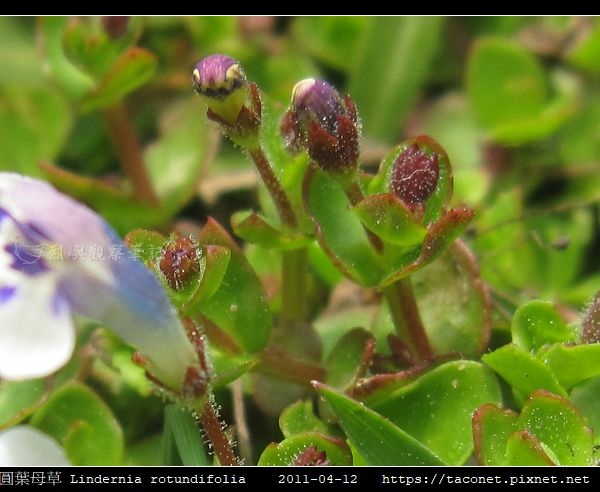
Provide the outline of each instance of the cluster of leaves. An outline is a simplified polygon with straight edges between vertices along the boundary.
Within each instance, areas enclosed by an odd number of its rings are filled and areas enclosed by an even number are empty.
[[[43,177],[62,190],[92,206],[127,237],[127,243],[159,275],[179,311],[205,328],[213,374],[211,384],[227,421],[230,414],[229,383],[236,381],[243,394],[252,439],[244,457],[264,465],[323,464],[419,465],[464,464],[473,457],[488,465],[593,464],[600,434],[599,300],[595,299],[583,316],[578,313],[600,285],[597,259],[600,146],[598,142],[600,22],[596,19],[558,18],[311,18],[286,20],[244,18],[131,19],[122,25],[114,19],[0,19],[0,35],[6,48],[0,56],[0,130],[10,144],[0,148],[0,168]],[[162,401],[154,397],[142,371],[131,363],[131,349],[100,328],[89,324],[79,334],[77,357],[52,379],[0,384],[0,429],[25,421],[58,439],[74,464],[209,464],[196,427],[176,408],[167,406],[163,433]],[[318,168],[310,171],[307,155],[290,156],[283,147],[278,128],[295,81],[321,71],[341,81],[356,103],[362,121],[365,199],[353,208],[336,180]],[[190,95],[190,72],[197,58],[212,52],[226,52],[238,59],[264,92],[262,145],[296,210],[302,211],[297,230],[283,227],[263,185],[255,202],[245,190],[256,183],[247,159],[226,143],[217,154],[218,130],[206,122],[206,108]],[[437,189],[423,225],[409,221],[403,208],[388,197],[389,169],[406,144],[391,148],[401,135],[432,134],[451,158],[455,186],[450,208],[466,200],[477,211],[463,242],[452,242],[469,220],[465,220],[437,246],[439,255],[422,258],[431,224],[442,222],[449,190]],[[392,311],[378,293],[409,274],[434,358],[418,361],[402,359]],[[155,197],[146,195],[118,173],[118,164],[137,152],[108,144],[120,119],[128,111],[142,137],[138,147]],[[306,313],[291,313],[300,327],[288,322],[279,271],[294,266],[284,254],[302,250],[307,258]],[[160,262],[189,232],[197,266],[173,280]],[[381,260],[373,250],[367,230],[383,239],[395,254]],[[165,236],[138,228],[183,232]],[[39,37],[39,53],[33,49],[33,34]]]

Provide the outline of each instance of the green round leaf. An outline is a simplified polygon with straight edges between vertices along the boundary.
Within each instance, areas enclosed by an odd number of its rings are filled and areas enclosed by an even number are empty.
[[[301,400],[296,402],[284,409],[279,418],[279,426],[284,436],[288,438],[296,434],[315,431],[326,435],[331,433],[329,427],[320,419],[314,414],[312,402],[310,400],[302,401]]]
[[[447,464],[456,465],[463,464],[473,452],[472,415],[475,410],[485,403],[499,404],[501,400],[499,384],[494,374],[481,364],[471,361],[452,361],[431,370],[418,378],[405,380],[403,386],[392,385],[387,392],[384,386],[378,390],[376,395],[366,397],[364,402],[428,448]]]
[[[595,377],[586,380],[571,390],[570,399],[582,415],[586,420],[586,425],[594,431],[594,445],[600,444],[600,377]]]
[[[566,392],[558,381],[556,376],[547,365],[530,353],[521,349],[513,344],[508,344],[490,353],[486,354],[482,357],[483,362],[492,368],[515,389],[523,400],[536,390],[543,389],[562,396],[566,396]]]
[[[452,353],[459,353],[464,357],[476,357],[486,350],[490,335],[491,322],[490,315],[489,294],[479,275],[478,269],[472,254],[464,244],[459,241],[453,244],[446,252],[428,266],[414,273],[411,277],[417,303],[427,334],[435,353],[439,354]]]
[[[555,344],[543,353],[542,357],[544,362],[553,372],[558,380],[564,388],[570,388],[586,379],[600,375],[600,343],[593,344],[573,345]]]
[[[369,241],[367,234],[361,222],[349,207],[349,201],[340,184],[333,178],[323,171],[315,167],[308,171],[304,183],[304,197],[307,210],[313,221],[316,235],[322,248],[342,273],[350,279],[367,286],[373,286],[377,284],[381,274],[376,253]]]
[[[356,379],[367,371],[365,366],[369,364],[370,360],[365,360],[365,353],[373,350],[374,339],[372,334],[363,328],[354,328],[343,335],[329,355],[326,363],[327,373],[326,381],[330,386],[344,391],[352,387],[356,381]]]
[[[232,337],[237,344],[245,351],[252,353],[258,352],[264,348],[268,342],[273,321],[266,294],[258,278],[245,258],[242,252],[225,230],[213,220],[209,219],[199,236],[198,240],[201,245],[213,245],[225,247],[232,252],[224,275],[217,291],[209,299],[204,299],[199,303],[199,307],[203,314],[210,319],[213,323]]]
[[[467,70],[467,87],[469,99],[474,112],[480,121],[489,129],[539,115],[544,106],[548,91],[548,83],[545,73],[536,58],[517,44],[509,40],[497,38],[482,38],[477,41],[470,57]]]
[[[0,382],[0,429],[15,425],[24,419],[34,411],[42,402],[47,393],[48,389],[44,380],[40,379],[34,379],[25,381],[4,381]]]
[[[557,463],[547,454],[546,449],[539,440],[528,431],[517,431],[508,438],[506,450],[506,461],[507,465],[516,466],[541,466],[556,465]]]
[[[121,463],[123,450],[123,434],[120,426],[108,406],[88,387],[78,383],[74,383],[65,386],[54,392],[46,403],[32,416],[31,425],[52,436],[63,445],[71,462],[76,465],[117,465]]]
[[[514,315],[511,327],[513,342],[525,351],[535,352],[547,344],[551,344],[557,342],[570,342],[575,341],[576,337],[574,330],[570,329],[556,311],[552,303],[539,300],[535,300],[527,303],[518,308]]]
[[[67,137],[73,123],[73,115],[66,100],[53,90],[47,87],[25,89],[21,87],[9,88],[4,87],[0,92],[0,132],[4,143],[0,148],[0,170],[8,170],[28,175],[37,176],[41,175],[38,165],[40,161],[53,161],[59,153]]]
[[[501,466],[506,465],[506,450],[509,437],[517,430],[517,422],[518,416],[513,412],[509,410],[504,410],[492,404],[486,404],[477,409],[473,416],[473,431],[475,450],[475,455],[480,464],[488,466]]]
[[[519,428],[526,429],[551,450],[553,455],[558,459],[560,465],[588,466],[593,464],[593,438],[591,430],[587,428],[583,419],[569,400],[544,391],[538,391],[531,396],[524,406],[518,421]]]
[[[339,393],[325,385],[319,384],[316,388],[331,408],[352,445],[366,461],[369,465],[384,466],[440,465],[444,463],[423,444],[383,416],[359,402]]]

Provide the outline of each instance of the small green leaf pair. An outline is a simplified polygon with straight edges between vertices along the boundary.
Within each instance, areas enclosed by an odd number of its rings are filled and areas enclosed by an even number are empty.
[[[593,447],[593,434],[578,411],[569,400],[543,390],[538,390],[529,396],[519,415],[509,410],[503,410],[493,405],[486,405],[478,409],[473,418],[473,422],[476,456],[481,464],[497,466],[515,465],[524,466],[559,465],[589,466],[594,464]]]
[[[522,403],[521,415],[492,406],[485,406],[477,410],[473,421],[477,457],[482,464],[497,465],[591,465],[594,461],[593,444],[597,444],[599,427],[597,398],[600,379],[600,344],[593,339],[588,343],[581,343],[581,336],[597,314],[592,303],[582,322],[583,330],[579,332],[576,325],[567,325],[557,313],[551,303],[535,300],[524,305],[515,312],[511,329],[513,342],[483,356],[483,362],[494,370],[511,385],[518,404]]]
[[[141,33],[139,19],[133,18],[119,27],[122,32],[120,36],[116,36],[115,27],[106,21],[97,18],[90,20],[71,19],[65,29],[60,40],[64,53],[53,51],[49,58],[52,70],[58,78],[77,93],[83,110],[88,111],[113,105],[148,81],[153,75],[158,64],[155,56],[147,50],[133,45]],[[45,33],[50,36],[58,36],[62,32],[54,26],[54,22],[49,22]],[[69,70],[64,67],[71,63]]]
[[[383,287],[408,276],[434,260],[462,233],[473,216],[473,212],[465,207],[445,211],[452,192],[452,172],[447,155],[439,145],[429,137],[422,136],[411,139],[395,148],[382,162],[378,175],[359,184],[369,193],[363,198],[363,191],[339,180],[335,176],[313,166],[306,173],[303,188],[305,207],[315,226],[315,233],[322,248],[345,276],[362,285]]]
[[[378,382],[371,380],[369,388],[358,386],[353,393],[359,400],[353,399],[322,383],[313,383],[345,434],[353,456],[353,463],[382,466],[454,465],[463,464],[473,452],[471,416],[477,408],[486,403],[500,404],[501,399],[500,390],[496,379],[490,371],[479,363],[467,361],[453,361],[439,366],[427,372],[421,371],[382,375]],[[300,451],[299,441],[327,452],[326,448],[316,441],[315,435],[339,437],[335,431],[313,414],[309,403],[297,403],[283,412],[279,423],[286,438],[280,445],[271,445],[269,453],[269,464],[293,464],[286,456],[290,447]],[[344,461],[331,464],[346,464]],[[344,447],[338,444],[338,451]]]
[[[525,304],[516,311],[511,328],[513,342],[483,356],[483,361],[500,375],[512,386],[518,397],[522,401],[535,390],[542,389],[566,397],[572,388],[588,379],[600,376],[600,343],[576,343],[581,339],[574,326],[568,326],[555,311],[551,303],[537,300]]]
[[[129,234],[127,238],[129,245],[164,280],[164,284],[181,313],[196,321],[210,341],[210,357],[214,371],[213,384],[218,386],[225,384],[246,372],[258,362],[257,354],[267,345],[272,325],[272,316],[263,287],[239,248],[225,230],[210,218],[195,240],[188,239],[182,242],[181,236],[174,236],[168,240],[156,233],[138,230]],[[180,288],[173,288],[174,284],[167,279],[173,275],[181,281]],[[182,282],[184,258],[188,269],[186,281]],[[187,263],[192,258],[197,262],[194,269]]]

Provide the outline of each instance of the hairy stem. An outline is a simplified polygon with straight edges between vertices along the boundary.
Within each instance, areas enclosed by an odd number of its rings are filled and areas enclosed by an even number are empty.
[[[433,357],[433,352],[423,325],[410,280],[407,278],[395,282],[382,290],[387,300],[397,334],[407,343],[420,359],[428,359]]]
[[[221,465],[224,466],[238,466],[239,462],[228,437],[225,433],[216,411],[211,397],[205,404],[200,415],[200,420],[203,428]]]
[[[282,351],[275,348],[271,348],[264,351],[260,363],[257,368],[261,372],[269,374],[312,388],[311,383],[312,380],[323,381],[325,376],[325,369],[319,365],[294,358]]]
[[[361,189],[356,181],[352,181],[344,187],[344,191],[352,206],[357,205],[364,197]]]
[[[128,178],[131,184],[135,198],[151,205],[158,205],[159,201],[151,182],[144,163],[142,150],[137,133],[131,121],[123,103],[119,103],[103,110],[104,117],[110,138],[114,145],[124,172]]]
[[[249,149],[249,153],[253,160],[263,181],[265,184],[275,204],[281,220],[284,225],[290,228],[295,228],[297,225],[297,220],[290,201],[281,184],[274,172],[264,152],[260,147],[253,149]]]
[[[282,303],[281,318],[283,323],[292,322],[305,322],[307,314],[307,248],[301,248],[291,251],[283,251],[282,256]],[[262,148],[248,150],[275,204],[282,222],[286,226],[293,229],[297,227],[297,219],[288,196],[274,172]]]

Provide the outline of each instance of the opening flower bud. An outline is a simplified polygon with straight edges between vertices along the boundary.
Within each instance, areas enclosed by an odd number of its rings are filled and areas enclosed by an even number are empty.
[[[438,155],[433,151],[426,149],[416,141],[412,145],[408,146],[397,158],[393,165],[390,185],[391,191],[407,205],[412,206],[424,203],[432,194],[436,189],[439,178],[439,166]]]
[[[281,132],[285,139],[288,150],[295,153],[306,149],[313,160],[328,172],[341,173],[356,170],[358,155],[358,130],[356,110],[350,98],[342,98],[336,90],[328,83],[322,80],[310,78],[298,82],[292,91],[292,104],[290,109],[284,117],[281,126]]]
[[[193,240],[187,237],[179,236],[165,245],[159,263],[159,267],[170,287],[175,290],[181,290],[195,276],[199,274],[200,270],[200,266],[197,247]]]
[[[226,55],[214,54],[204,58],[197,63],[192,73],[192,80],[195,91],[204,97],[209,107],[213,112],[230,125],[234,125],[245,102],[247,81],[244,71],[238,61]]]
[[[340,96],[336,90],[329,84],[326,81],[309,78],[298,82],[293,89],[292,94],[292,105],[297,115],[297,121],[301,128],[306,130],[309,122],[313,121],[329,133],[335,134],[337,127],[337,116],[343,113],[343,108]]]

